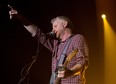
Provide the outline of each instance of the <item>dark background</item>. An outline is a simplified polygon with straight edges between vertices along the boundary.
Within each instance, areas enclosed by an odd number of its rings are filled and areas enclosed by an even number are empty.
[[[69,17],[72,21],[74,25],[75,31],[75,33],[80,33],[84,35],[87,40],[89,47],[90,54],[89,56],[90,64],[89,62],[89,67],[86,72],[86,74],[87,84],[103,84],[104,82],[104,62],[103,47],[102,42],[103,38],[101,32],[102,32],[102,20],[100,20],[101,22],[98,22],[98,17],[97,13],[98,14],[96,6],[96,1],[94,0],[1,0],[0,3],[0,33],[2,37],[1,38],[1,58],[2,65],[1,69],[2,79],[1,84],[16,84],[19,82],[22,68],[33,60],[32,56],[36,55],[37,50],[38,46],[37,39],[31,37],[31,34],[18,22],[14,20],[10,20],[9,17],[9,13],[8,15],[9,8],[6,6],[9,4],[13,6],[13,8],[18,10],[18,12],[19,12],[36,25],[45,33],[50,32],[52,28],[50,21],[53,18],[60,15],[64,15]],[[29,77],[29,84],[48,84],[50,78],[51,70],[51,54],[44,46],[40,44],[39,47],[39,52],[38,59],[33,65],[30,70]],[[101,25],[101,30],[99,33],[98,23]]]

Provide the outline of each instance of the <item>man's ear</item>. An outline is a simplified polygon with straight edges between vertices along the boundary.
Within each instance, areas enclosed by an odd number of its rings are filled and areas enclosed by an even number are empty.
[[[63,25],[65,28],[68,24],[68,22],[67,21],[63,21]]]

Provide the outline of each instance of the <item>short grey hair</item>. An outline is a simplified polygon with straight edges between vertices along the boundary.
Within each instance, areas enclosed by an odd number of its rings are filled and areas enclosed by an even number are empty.
[[[52,19],[51,21],[52,25],[54,21],[58,19],[67,21],[68,23],[67,28],[68,26],[71,30],[73,27],[72,21],[67,17],[65,16],[59,16],[57,17]]]

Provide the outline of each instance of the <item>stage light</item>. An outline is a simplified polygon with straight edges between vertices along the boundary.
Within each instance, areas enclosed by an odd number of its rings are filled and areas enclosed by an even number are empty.
[[[106,16],[105,14],[102,14],[102,17],[103,19],[107,17]]]
[[[104,78],[105,82],[104,80],[105,83],[103,84],[116,84],[116,80],[115,77],[116,79],[116,74],[114,74],[116,71],[116,66],[115,68],[116,62],[115,58],[116,60],[116,35],[115,31],[114,31],[112,26],[110,25],[110,21],[109,23],[105,15],[103,13],[102,17],[103,15],[102,19],[103,17],[103,21],[104,33]]]

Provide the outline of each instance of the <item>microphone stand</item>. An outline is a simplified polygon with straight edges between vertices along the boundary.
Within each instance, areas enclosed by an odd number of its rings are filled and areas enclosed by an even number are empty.
[[[39,39],[38,39],[38,47],[37,47],[37,52],[36,55],[32,57],[34,59],[32,61],[30,64],[27,64],[26,66],[23,67],[22,71],[21,71],[21,77],[19,81],[18,84],[21,84],[24,81],[27,76],[29,74],[30,69],[32,66],[37,61],[37,58],[39,54],[39,43],[40,43]],[[54,32],[50,32],[49,35],[54,36],[55,34]],[[27,66],[29,67],[27,69],[24,74],[22,74],[25,68],[26,68]],[[40,33],[39,33],[39,36],[40,36]],[[39,37],[38,37],[39,38]],[[29,80],[29,79],[28,80]],[[29,84],[29,83],[28,83]]]
[[[34,56],[34,58],[30,64],[25,66],[22,70],[21,73],[22,73],[27,66],[28,66],[27,70],[23,73],[25,74],[22,74],[20,79],[18,83],[19,84],[20,84],[24,81],[26,77],[29,73],[30,69],[35,62],[36,62],[37,58],[37,56]]]
[[[19,81],[18,84],[21,84],[25,79],[29,73],[30,69],[34,63],[36,62],[39,54],[39,43],[40,43],[38,38],[38,47],[37,47],[37,52],[35,56],[32,56],[33,59],[32,62],[30,64],[28,64],[27,65],[23,67],[22,71],[21,71],[21,77]],[[24,72],[24,75],[23,72],[26,67],[28,67],[27,70]],[[39,33],[39,36],[40,36],[40,33]],[[29,83],[26,83],[29,84]],[[29,80],[29,78],[28,79]],[[28,82],[28,81],[27,82]]]

